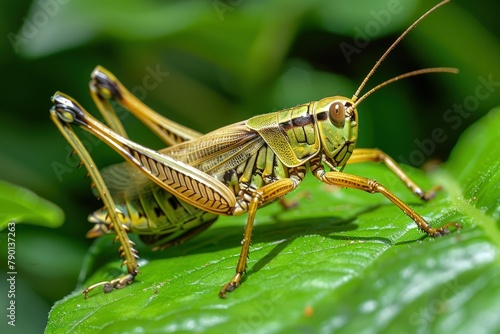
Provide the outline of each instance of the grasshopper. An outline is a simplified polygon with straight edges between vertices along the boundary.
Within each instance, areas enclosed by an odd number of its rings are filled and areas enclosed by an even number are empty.
[[[109,127],[95,119],[77,101],[58,91],[52,98],[51,118],[86,168],[105,207],[89,215],[89,221],[95,224],[86,236],[95,237],[115,232],[115,242],[120,241],[119,254],[128,270],[126,274],[110,281],[94,284],[83,291],[86,299],[91,290],[101,285],[106,293],[132,283],[138,272],[138,253],[127,232],[137,233],[142,241],[158,250],[183,242],[207,229],[221,215],[248,215],[235,276],[221,288],[219,296],[223,298],[240,285],[246,269],[255,217],[258,208],[276,201],[299,186],[308,169],[319,181],[335,186],[358,189],[371,193],[380,193],[395,204],[428,236],[436,237],[448,234],[450,225],[460,230],[459,223],[449,223],[437,228],[433,227],[409,206],[376,180],[342,172],[346,164],[365,162],[382,162],[418,197],[425,201],[432,199],[439,187],[424,191],[402,170],[394,160],[380,150],[356,148],[359,121],[357,106],[375,91],[393,82],[407,77],[436,72],[457,73],[455,68],[427,68],[406,73],[386,81],[358,97],[369,79],[381,63],[402,39],[425,17],[449,0],[445,0],[430,9],[403,32],[374,65],[352,97],[334,96],[275,112],[256,116],[203,135],[163,117],[145,105],[125,88],[110,72],[99,66],[91,74],[90,94]],[[130,141],[112,105],[113,100],[137,117],[169,146],[156,151]],[[121,155],[126,161],[99,171],[88,152],[72,128],[73,124],[79,126],[104,142]]]

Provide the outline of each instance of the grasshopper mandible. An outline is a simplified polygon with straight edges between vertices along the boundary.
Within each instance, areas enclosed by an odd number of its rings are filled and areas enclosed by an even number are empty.
[[[89,291],[101,285],[106,293],[132,283],[139,271],[137,262],[138,254],[126,232],[137,233],[144,242],[160,249],[180,243],[205,230],[221,215],[235,215],[248,214],[241,250],[234,277],[222,287],[219,296],[224,297],[240,285],[246,267],[255,216],[258,208],[279,199],[299,186],[307,171],[307,167],[316,178],[327,184],[382,194],[396,205],[417,224],[418,228],[433,237],[449,234],[449,226],[461,227],[457,222],[434,228],[410,207],[377,181],[342,172],[346,164],[365,162],[383,162],[415,195],[424,200],[433,198],[438,187],[424,191],[388,156],[378,149],[355,149],[358,135],[358,105],[376,90],[393,82],[407,77],[436,72],[457,73],[455,68],[428,68],[410,72],[388,80],[358,97],[370,77],[395,46],[427,15],[449,1],[445,0],[430,9],[401,34],[380,58],[362,82],[352,98],[333,96],[280,111],[253,117],[247,120],[227,126],[204,135],[160,116],[130,93],[111,73],[99,66],[93,71],[90,86],[91,96],[109,127],[96,120],[72,98],[57,91],[52,98],[51,118],[84,164],[105,207],[89,215],[89,221],[96,224],[86,235],[93,238],[108,233],[116,233],[115,241],[120,240],[119,252],[128,273],[111,281],[94,284],[83,291],[87,299]],[[111,104],[110,100],[115,100],[144,123],[169,146],[156,152],[129,139]],[[127,161],[99,171],[88,152],[72,128],[73,123],[94,135],[118,152]]]

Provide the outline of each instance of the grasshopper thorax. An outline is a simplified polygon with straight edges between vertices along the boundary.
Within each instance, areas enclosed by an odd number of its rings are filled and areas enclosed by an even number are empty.
[[[324,156],[332,166],[341,167],[346,163],[355,148],[358,135],[358,117],[357,110],[354,106],[354,102],[350,98],[339,96],[333,96],[318,101],[314,109],[314,114]]]

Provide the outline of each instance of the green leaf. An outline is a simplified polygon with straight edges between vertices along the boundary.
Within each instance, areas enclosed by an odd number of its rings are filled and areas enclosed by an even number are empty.
[[[0,180],[0,230],[2,230],[7,226],[9,222],[26,222],[32,224],[55,228],[61,226],[64,220],[64,214],[62,210],[51,202],[41,198],[30,190]]]
[[[323,185],[310,176],[292,198],[298,198],[309,192],[310,199],[302,199],[296,209],[284,211],[276,204],[258,211],[246,278],[242,285],[223,300],[217,296],[219,290],[234,274],[246,217],[223,217],[209,230],[186,244],[156,253],[140,247],[141,273],[132,285],[108,294],[93,290],[86,301],[79,289],[55,305],[50,314],[46,332],[135,332],[158,333],[177,332],[250,333],[290,332],[357,333],[445,332],[469,333],[480,328],[485,332],[498,332],[500,328],[498,317],[500,285],[498,216],[500,205],[499,141],[500,107],[478,122],[464,134],[447,163],[429,177],[419,170],[406,168],[411,177],[425,188],[437,182],[446,189],[435,199],[425,204],[418,200],[382,165],[366,164],[347,166],[346,172],[375,178],[390,188],[436,226],[458,221],[464,228],[438,239],[426,238],[404,214],[381,195],[373,195],[353,190],[340,190]],[[103,238],[95,243],[88,255],[92,262],[101,261],[105,263],[85,281],[84,286],[115,277],[121,273],[110,238]]]

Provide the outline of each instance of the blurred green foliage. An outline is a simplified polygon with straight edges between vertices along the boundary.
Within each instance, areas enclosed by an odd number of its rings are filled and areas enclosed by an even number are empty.
[[[4,181],[0,180],[0,231],[7,227],[10,222],[28,222],[31,224],[55,228],[61,226],[64,220],[64,215],[62,210],[55,205],[39,197],[31,191],[27,189],[12,185]]]
[[[277,110],[331,95],[351,95],[374,63],[401,31],[436,2],[403,0],[309,1],[174,1],[20,0],[0,3],[0,27],[4,37],[0,43],[0,68],[3,80],[0,130],[0,167],[2,179],[29,189],[63,208],[67,222],[56,230],[26,225],[17,226],[19,274],[19,316],[29,314],[34,328],[43,328],[50,306],[74,288],[81,262],[90,242],[84,239],[87,214],[101,205],[90,193],[84,171],[76,169],[78,159],[69,157],[69,149],[49,119],[50,97],[57,89],[69,94],[96,115],[87,90],[89,75],[97,63],[105,66],[149,105],[176,121],[203,132],[259,114]],[[498,91],[500,79],[500,29],[495,2],[457,0],[440,9],[416,28],[387,59],[369,83],[368,87],[401,73],[418,68],[441,66],[458,67],[460,75],[434,74],[401,81],[374,94],[360,106],[360,147],[379,147],[400,161],[418,165],[430,159],[445,160],[463,129],[500,102]],[[132,117],[124,117],[124,123],[132,139],[153,148],[163,145]],[[121,160],[111,150],[88,137],[89,149],[99,165],[104,166]],[[348,59],[340,47],[357,47]],[[383,13],[395,5],[395,13],[384,18]],[[435,129],[442,129],[439,140],[435,140]]]

